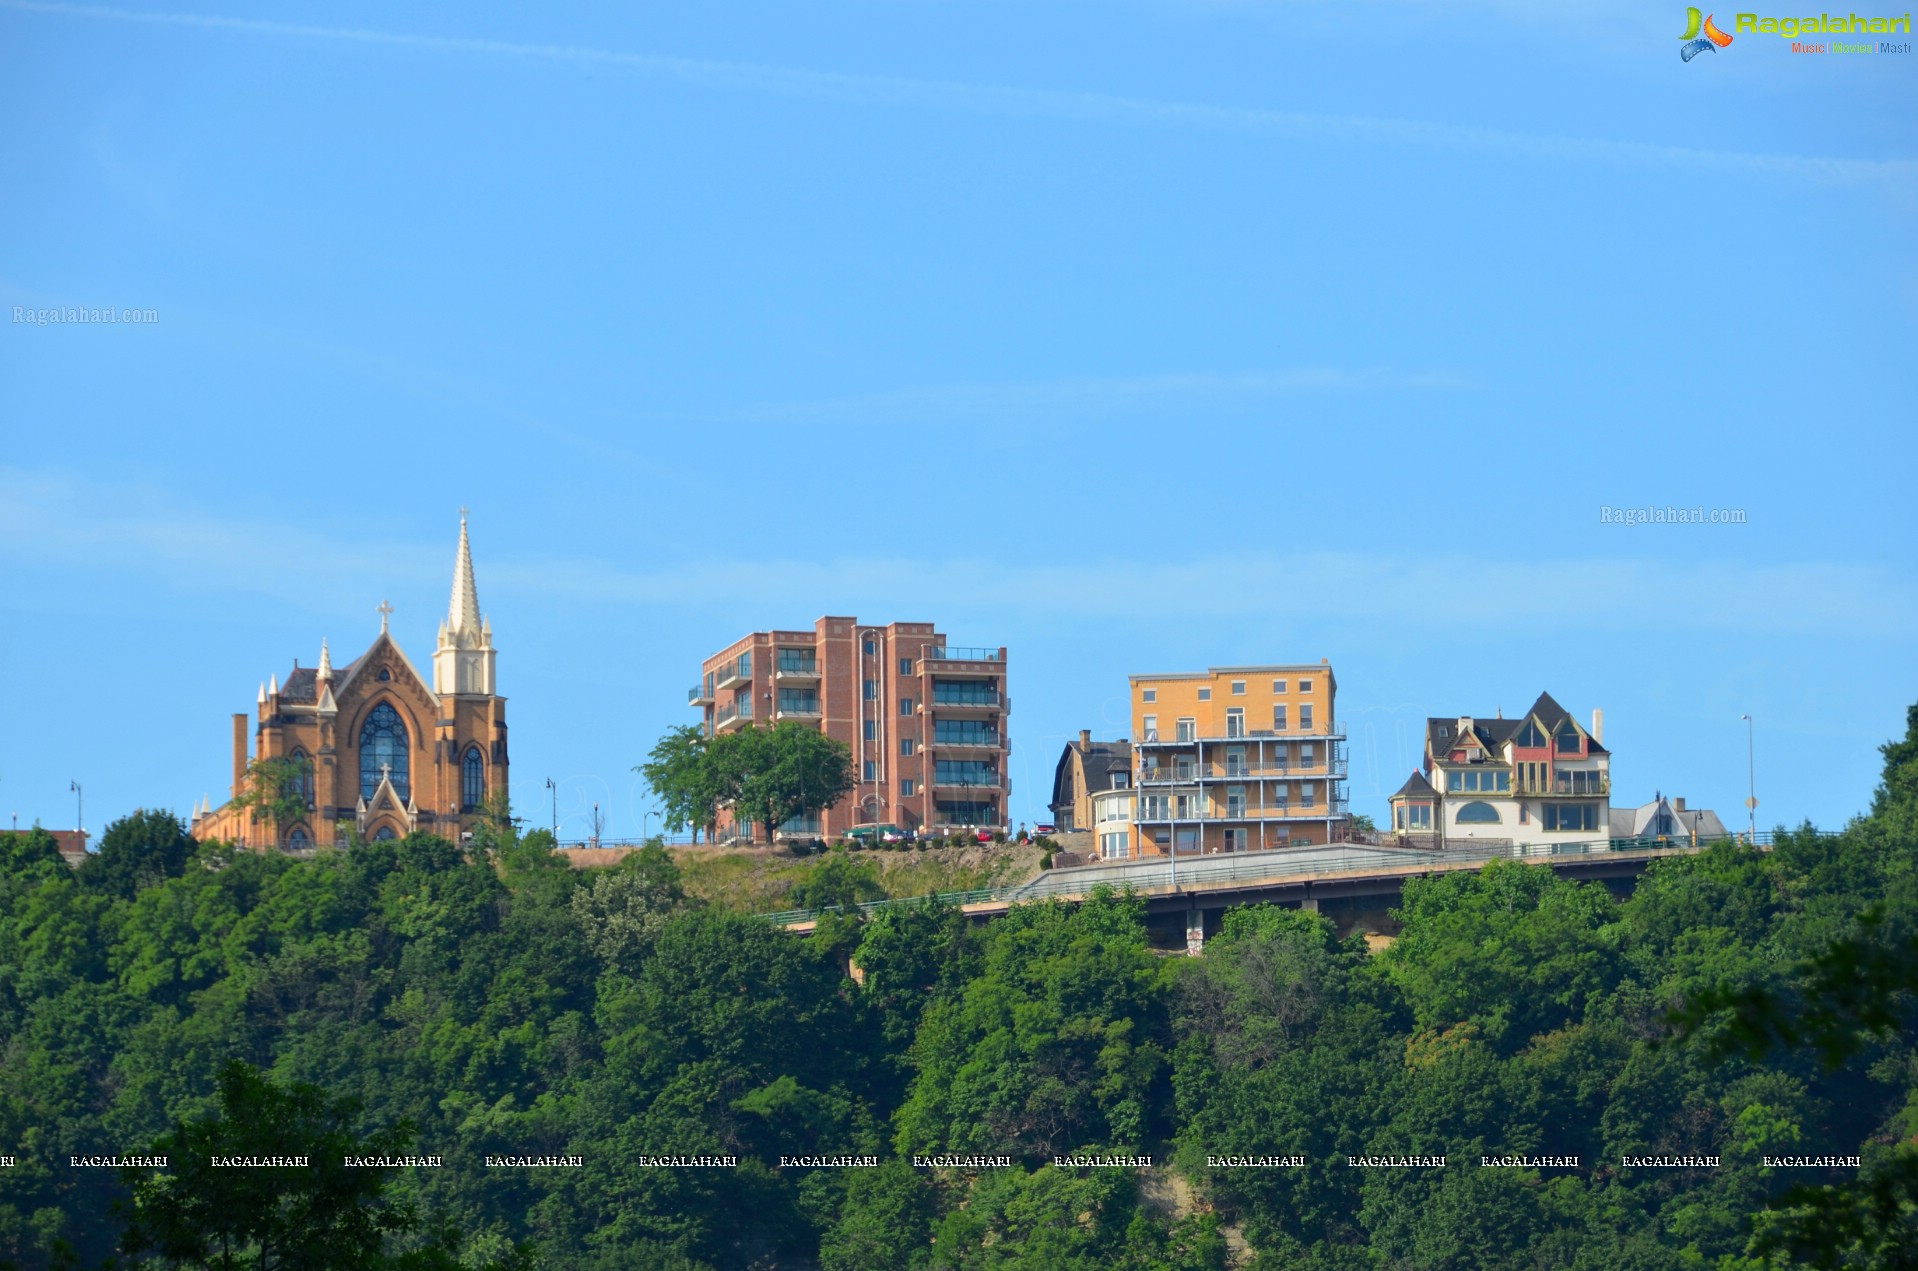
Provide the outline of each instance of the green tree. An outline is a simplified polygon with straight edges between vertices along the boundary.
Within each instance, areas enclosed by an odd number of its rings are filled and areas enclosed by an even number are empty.
[[[665,825],[675,832],[691,827],[696,842],[700,829],[712,829],[720,803],[732,793],[721,786],[711,758],[709,741],[700,726],[686,725],[672,728],[652,749],[647,762],[636,767],[661,805]]]
[[[234,807],[250,809],[250,820],[256,824],[264,821],[273,827],[276,840],[290,824],[306,814],[308,807],[305,794],[312,771],[310,759],[287,757],[257,758],[248,764],[240,792],[231,800]]]
[[[130,898],[138,891],[183,875],[197,845],[179,818],[169,811],[138,811],[109,825],[101,838],[99,850],[78,869],[81,882],[123,898]]]
[[[414,1209],[385,1196],[392,1168],[348,1166],[348,1157],[384,1157],[404,1154],[412,1134],[403,1126],[361,1137],[350,1131],[357,1109],[307,1084],[280,1089],[244,1063],[232,1062],[220,1073],[216,1111],[180,1125],[153,1145],[153,1153],[169,1159],[166,1172],[126,1171],[132,1196],[122,1247],[136,1257],[204,1271],[355,1271],[360,1268],[455,1266],[443,1249],[429,1246],[400,1261],[387,1256],[388,1242],[420,1226]],[[304,1163],[251,1167],[220,1164],[237,1157]]]
[[[769,844],[778,826],[793,818],[834,806],[854,786],[854,771],[850,748],[816,728],[788,719],[767,730],[751,726],[711,739],[707,752],[737,819],[761,822]]]

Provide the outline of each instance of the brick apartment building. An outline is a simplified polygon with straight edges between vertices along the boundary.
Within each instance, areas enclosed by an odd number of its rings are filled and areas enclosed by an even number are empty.
[[[966,827],[1004,829],[1008,822],[1009,792],[1005,648],[953,648],[931,623],[863,624],[853,617],[826,616],[810,630],[777,630],[749,633],[703,661],[699,683],[689,691],[689,704],[699,708],[709,737],[751,725],[769,727],[787,719],[811,724],[848,746],[853,756],[855,787],[839,804],[819,815],[778,827],[780,836],[830,838],[860,824],[891,824],[910,830],[946,831]],[[746,832],[721,817],[722,832]]]

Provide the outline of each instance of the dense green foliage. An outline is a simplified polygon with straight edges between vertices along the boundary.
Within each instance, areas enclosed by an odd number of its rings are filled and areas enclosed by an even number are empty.
[[[712,829],[720,809],[730,809],[738,824],[758,823],[770,843],[776,827],[794,818],[832,807],[853,788],[854,778],[850,748],[814,727],[788,719],[766,729],[749,724],[740,729],[708,736],[698,726],[676,726],[652,748],[647,762],[637,767],[664,811],[664,825],[675,831],[690,827]]]
[[[983,928],[938,903],[827,917],[806,939],[687,899],[665,852],[640,851],[612,870],[576,871],[553,857],[549,836],[489,828],[467,852],[425,835],[299,859],[193,844],[166,814],[140,814],[109,829],[99,858],[70,871],[44,833],[0,837],[0,1154],[0,1260],[30,1266],[170,1263],[153,1249],[300,1247],[318,1238],[359,1265],[722,1268],[769,1267],[1189,1271],[1211,1268],[1748,1268],[1767,1250],[1830,1266],[1911,1266],[1918,1065],[1907,955],[1918,929],[1918,709],[1910,737],[1886,748],[1886,780],[1871,813],[1841,835],[1783,834],[1769,853],[1732,845],[1655,865],[1628,899],[1515,862],[1408,883],[1397,942],[1375,955],[1316,915],[1266,906],[1234,911],[1198,960],[1154,953],[1135,898],[1027,906]],[[445,1166],[306,1178],[275,1207],[255,1195],[262,1176],[68,1169],[67,1154],[249,1150],[407,1141]],[[863,868],[841,861],[812,881],[818,905],[849,905],[872,890]],[[1767,1168],[1762,1156],[1861,1155],[1863,1171]],[[1446,1169],[1352,1169],[1347,1156],[1442,1154]],[[1072,1152],[1156,1155],[1151,1171],[1054,1164]],[[1010,1156],[1010,1169],[918,1168],[915,1153]],[[1579,1169],[1478,1168],[1480,1155],[1579,1156]],[[1622,1169],[1622,1156],[1717,1155],[1718,1169]],[[782,1155],[875,1155],[876,1169],[781,1167]],[[579,1156],[578,1168],[489,1168],[486,1154]],[[738,1156],[737,1168],[662,1167],[651,1157]],[[1224,1155],[1304,1157],[1300,1166],[1221,1168]]]

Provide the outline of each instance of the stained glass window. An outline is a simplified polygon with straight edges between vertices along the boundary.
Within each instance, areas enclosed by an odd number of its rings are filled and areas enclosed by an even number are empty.
[[[406,728],[398,712],[389,703],[381,702],[368,716],[361,729],[359,747],[361,796],[370,800],[377,789],[384,771],[390,778],[395,791],[402,801],[409,799],[409,746]]]
[[[292,768],[288,789],[289,794],[310,805],[313,799],[314,793],[312,761],[303,750],[295,749],[289,757],[291,762]]]
[[[462,769],[463,806],[469,810],[476,809],[481,805],[484,791],[484,762],[480,750],[474,746],[465,753]]]

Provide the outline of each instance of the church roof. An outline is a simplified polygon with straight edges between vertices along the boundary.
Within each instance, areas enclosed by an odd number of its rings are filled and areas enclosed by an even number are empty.
[[[313,704],[318,700],[316,669],[296,666],[283,681],[280,693],[281,703],[290,705]]]

